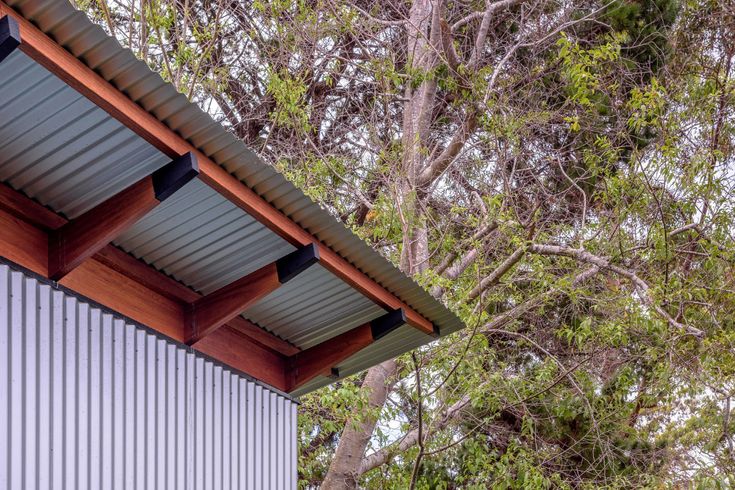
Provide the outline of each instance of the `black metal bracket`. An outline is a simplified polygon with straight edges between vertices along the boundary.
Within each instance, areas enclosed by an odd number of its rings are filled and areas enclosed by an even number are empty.
[[[162,202],[173,194],[186,184],[199,175],[199,166],[195,155],[191,151],[177,158],[165,166],[155,171],[152,176],[155,196],[158,201]]]
[[[6,15],[0,19],[0,63],[15,50],[21,44],[21,39],[19,26],[16,20]]]
[[[289,281],[308,268],[319,261],[320,257],[318,249],[315,243],[310,243],[283,257],[277,260],[276,264],[279,282],[283,284]]]
[[[433,332],[432,337],[435,338],[439,338],[440,336],[440,329],[437,325],[433,324],[432,323],[433,328]]]
[[[329,375],[327,376],[331,379],[335,380],[339,378],[340,376],[340,372],[338,368],[336,367],[332,367]]]
[[[406,323],[405,311],[401,308],[399,308],[388,313],[370,322],[371,331],[374,342],[375,341],[385,336],[396,329],[400,326]]]

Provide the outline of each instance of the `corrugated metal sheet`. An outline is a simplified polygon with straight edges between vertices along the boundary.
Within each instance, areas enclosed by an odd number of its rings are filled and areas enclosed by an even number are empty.
[[[303,349],[308,348],[330,338],[376,318],[386,311],[319,265],[314,265],[272,293],[244,312],[243,316]]]
[[[75,217],[169,162],[168,158],[24,54],[17,50],[4,61],[0,70],[0,105],[2,117],[0,121],[0,179],[30,196],[71,218]]]
[[[295,248],[201,181],[195,179],[165,201],[115,241],[120,247],[197,290],[206,294],[228,284],[289,253]]]
[[[0,357],[4,363],[0,375],[0,434],[6,435],[0,450],[0,489],[111,489],[115,488],[162,489],[296,489],[296,403],[173,343],[163,339],[3,264],[0,268]]]

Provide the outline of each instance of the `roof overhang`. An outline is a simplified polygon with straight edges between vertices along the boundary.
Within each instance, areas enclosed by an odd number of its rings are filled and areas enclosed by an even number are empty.
[[[152,328],[285,391],[301,393],[330,382],[335,372],[346,376],[462,327],[458,319],[269,167],[262,163],[222,128],[145,67],[66,2],[10,2],[16,9],[0,3],[0,99],[3,115],[0,132],[0,255]]]

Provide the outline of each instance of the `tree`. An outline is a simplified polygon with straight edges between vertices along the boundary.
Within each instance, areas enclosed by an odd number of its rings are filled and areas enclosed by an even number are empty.
[[[487,487],[625,487],[726,479],[733,471],[731,400],[733,393],[733,121],[734,7],[726,2],[660,0],[567,2],[551,0],[444,1],[438,0],[336,2],[332,0],[235,2],[222,0],[98,0],[78,4],[164,76],[384,254],[463,315],[467,330],[303,398],[300,473],[304,484],[323,484],[325,488]]]

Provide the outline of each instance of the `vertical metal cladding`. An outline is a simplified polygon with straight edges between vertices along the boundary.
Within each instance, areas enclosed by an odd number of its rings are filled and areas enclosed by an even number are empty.
[[[0,489],[296,489],[296,404],[291,400],[167,340],[158,337],[47,284],[0,263],[0,440]]]

